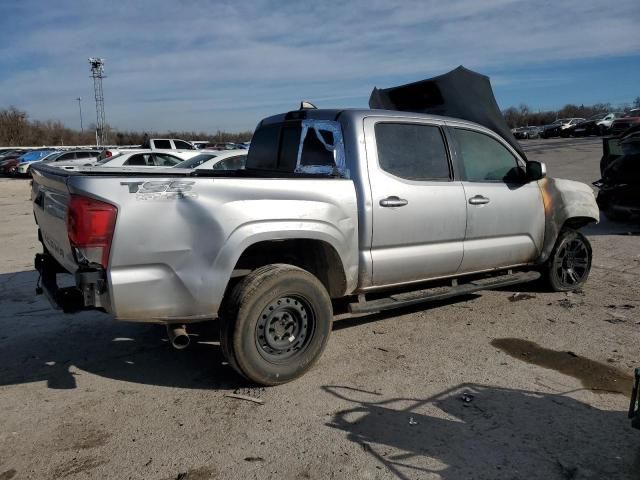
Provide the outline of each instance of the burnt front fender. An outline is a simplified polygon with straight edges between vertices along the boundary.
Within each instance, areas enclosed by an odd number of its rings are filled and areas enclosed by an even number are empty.
[[[592,188],[584,183],[563,179],[546,178],[539,181],[543,199],[545,212],[545,233],[542,251],[537,263],[544,263],[549,257],[561,230],[566,224],[574,228],[579,228],[591,223],[599,223],[599,209]]]

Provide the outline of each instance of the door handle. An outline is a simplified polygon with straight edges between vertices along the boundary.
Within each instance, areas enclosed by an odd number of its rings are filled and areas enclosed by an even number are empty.
[[[404,206],[408,204],[408,200],[400,198],[396,196],[390,196],[388,197],[380,200],[379,204],[383,207],[399,207]]]
[[[469,203],[473,205],[477,205],[488,204],[490,201],[490,199],[481,195],[476,195],[473,197],[469,198]]]

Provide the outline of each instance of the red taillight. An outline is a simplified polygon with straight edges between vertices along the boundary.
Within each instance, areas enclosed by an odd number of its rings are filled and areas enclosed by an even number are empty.
[[[106,152],[105,150],[105,158],[109,158],[113,156],[113,153],[111,151],[107,150]]]
[[[110,247],[115,225],[117,210],[115,206],[108,203],[77,195],[71,195],[70,202],[68,208],[67,225],[68,235],[71,246],[80,249],[101,249],[99,257],[101,265],[106,268],[108,264]]]

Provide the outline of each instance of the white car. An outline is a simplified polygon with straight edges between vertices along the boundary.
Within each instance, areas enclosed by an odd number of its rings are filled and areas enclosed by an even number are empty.
[[[244,168],[247,156],[247,151],[242,149],[237,150],[215,151],[204,151],[198,155],[177,165],[176,168],[199,169],[226,170],[236,170]]]
[[[199,152],[194,150],[190,153],[186,152],[179,152],[175,151],[171,152],[146,150],[139,150],[135,151],[131,151],[103,159],[93,166],[104,168],[125,167],[129,166],[142,167],[173,167],[182,162],[190,158],[199,154]]]
[[[179,152],[175,151],[170,153],[162,151],[154,151],[146,149],[132,150],[120,153],[107,158],[103,158],[95,162],[89,162],[84,164],[64,165],[60,167],[66,170],[77,170],[82,167],[112,168],[125,167],[130,167],[143,168],[172,167],[194,156],[198,155],[198,151],[188,152]],[[58,166],[57,162],[51,165]]]
[[[92,165],[96,163],[100,154],[100,150],[86,149],[76,149],[63,152],[59,155],[54,157],[50,157],[45,163],[49,163],[50,165],[63,168],[70,167],[74,167],[86,165]]]
[[[604,134],[611,128],[613,121],[624,116],[624,113],[620,112],[613,112],[609,113],[596,123],[600,133]]]

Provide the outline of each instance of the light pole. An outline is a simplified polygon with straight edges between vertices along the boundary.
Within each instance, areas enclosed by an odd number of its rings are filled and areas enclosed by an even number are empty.
[[[81,133],[83,133],[83,123],[82,114],[81,101],[81,97],[77,97],[77,102],[78,100],[80,119]]]

